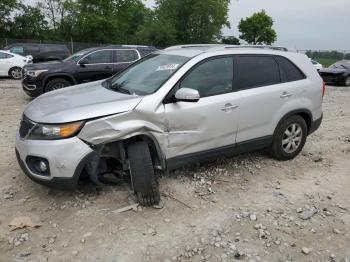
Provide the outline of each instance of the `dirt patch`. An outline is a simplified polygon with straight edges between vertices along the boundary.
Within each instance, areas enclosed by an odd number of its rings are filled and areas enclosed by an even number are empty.
[[[324,103],[324,121],[320,129],[308,139],[302,154],[292,161],[278,162],[263,153],[258,152],[219,159],[215,161],[182,169],[160,178],[163,208],[137,208],[120,214],[112,211],[130,205],[133,197],[126,182],[116,186],[97,187],[89,184],[81,185],[76,192],[55,191],[35,184],[24,176],[17,165],[14,152],[15,131],[24,108],[31,100],[22,92],[19,81],[0,79],[0,261],[236,261],[350,261],[350,223],[350,170],[350,88],[328,87]],[[27,216],[43,225],[36,229],[20,229],[10,232],[8,225],[17,216]]]

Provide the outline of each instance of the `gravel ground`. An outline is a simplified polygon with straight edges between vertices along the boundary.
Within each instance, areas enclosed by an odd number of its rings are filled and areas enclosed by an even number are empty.
[[[17,164],[14,152],[15,132],[24,107],[31,101],[20,88],[20,82],[4,79],[0,79],[0,248],[0,261],[173,261],[350,261],[350,160],[350,89],[338,87],[328,87],[324,103],[324,120],[320,129],[309,138],[303,152],[296,159],[286,162],[277,162],[264,153],[258,152],[223,159],[178,170],[161,178],[162,206],[155,208],[140,208],[122,213],[112,212],[133,202],[133,197],[126,182],[115,186],[97,187],[88,183],[83,184],[74,192],[57,191],[35,184],[23,175]],[[27,216],[42,225],[38,228],[10,231],[8,225],[17,216]]]

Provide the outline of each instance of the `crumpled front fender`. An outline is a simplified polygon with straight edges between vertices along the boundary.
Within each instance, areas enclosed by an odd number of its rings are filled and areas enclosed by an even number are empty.
[[[165,155],[167,144],[167,140],[165,134],[165,127],[162,122],[161,115],[158,117],[149,115],[149,114],[134,110],[103,118],[87,122],[78,135],[80,139],[90,144],[95,145],[105,144],[123,140],[140,135],[145,135],[152,139],[156,144],[157,147],[162,151],[162,155]],[[151,117],[150,121],[147,121],[147,117]]]

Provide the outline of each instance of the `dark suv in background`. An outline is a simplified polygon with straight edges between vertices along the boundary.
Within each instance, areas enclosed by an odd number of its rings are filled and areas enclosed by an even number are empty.
[[[33,63],[41,62],[58,60],[62,60],[70,56],[71,54],[69,50],[65,45],[57,44],[47,44],[27,43],[17,43],[6,46],[4,49],[14,53],[25,56],[30,55],[33,57]]]
[[[85,49],[73,55],[62,61],[56,62],[36,64],[25,66],[23,70],[24,76],[22,83],[23,89],[29,96],[36,97],[43,93],[73,85],[105,79],[121,71],[134,62],[147,55],[157,50],[156,48],[147,46],[129,46],[121,45],[119,46],[113,45],[102,47]]]

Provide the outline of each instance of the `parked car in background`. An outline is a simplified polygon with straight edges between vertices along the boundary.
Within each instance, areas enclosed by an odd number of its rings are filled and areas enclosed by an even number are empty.
[[[32,63],[32,57],[30,56],[25,57],[20,55],[10,53],[10,52],[0,50],[0,76],[9,76],[14,79],[21,79],[22,77],[22,68],[26,65],[30,63]]]
[[[139,202],[143,205],[153,205],[161,200],[154,169],[166,171],[178,168],[187,164],[206,161],[224,155],[266,148],[276,159],[285,161],[295,158],[302,150],[308,136],[319,128],[322,120],[322,104],[325,87],[321,78],[305,55],[268,49],[252,48],[248,49],[222,45],[193,45],[188,46],[178,46],[155,52],[134,63],[122,72],[106,80],[83,84],[46,94],[30,103],[25,110],[16,138],[16,153],[19,164],[27,176],[39,183],[56,187],[75,188],[81,174],[99,184],[105,173],[130,174],[132,187]]]
[[[120,46],[113,45],[109,46],[86,49],[75,54],[62,61],[29,65],[24,68],[24,78],[22,82],[23,89],[29,96],[36,97],[43,93],[73,85],[83,83],[104,79],[105,79],[119,72],[141,58],[157,50],[157,48],[145,46]]]
[[[323,68],[323,65],[318,62],[314,60],[310,59],[312,64],[313,64],[316,70],[318,71]]]
[[[33,57],[33,62],[36,63],[41,62],[58,60],[62,60],[66,58],[71,55],[70,51],[65,45],[59,44],[49,44],[27,43],[15,43],[17,44],[12,44],[5,47],[4,49],[9,51],[13,53],[25,56],[30,55]]]
[[[319,71],[320,76],[321,76],[326,84],[332,85],[345,86],[349,87],[350,85],[350,60],[341,60],[343,61],[339,61],[327,68],[324,68]]]

